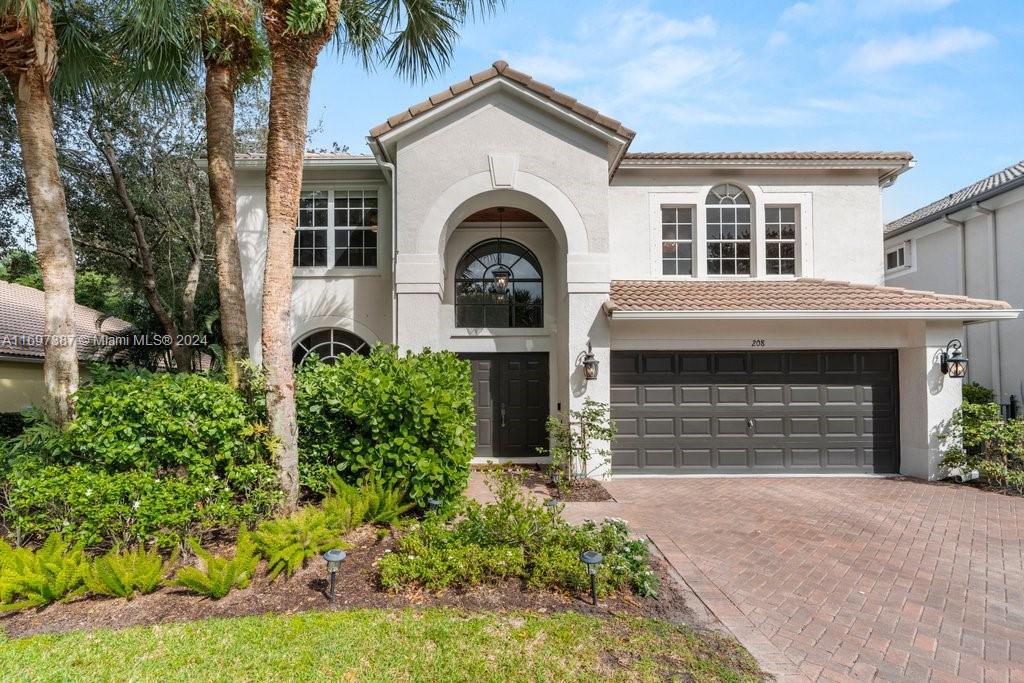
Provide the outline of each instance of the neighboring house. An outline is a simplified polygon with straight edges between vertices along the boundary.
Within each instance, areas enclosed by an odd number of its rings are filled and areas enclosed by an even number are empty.
[[[941,375],[937,354],[970,323],[1017,316],[1005,303],[883,288],[881,190],[912,165],[906,152],[627,153],[634,131],[501,62],[374,127],[367,139],[374,155],[307,154],[294,255],[293,333],[296,363],[311,352],[323,356],[365,351],[375,343],[394,343],[404,349],[448,349],[470,358],[477,398],[478,457],[530,459],[545,442],[544,420],[556,411],[580,407],[587,397],[610,405],[619,434],[613,446],[612,474],[765,473],[842,474],[901,472],[919,477],[936,477],[940,450],[938,430],[960,402],[961,382]],[[237,162],[239,223],[252,354],[260,357],[260,309],[266,232],[264,159],[246,156]],[[596,379],[587,381],[583,365],[589,347],[599,365]]]
[[[895,286],[1009,301],[1016,309],[1024,305],[1024,192],[1024,160],[887,224],[885,231],[886,283]],[[1024,393],[1024,320],[1013,319],[972,326],[967,331],[966,354],[970,360],[968,378],[992,389],[1002,403],[1008,403],[1012,394],[1019,400]]]
[[[45,397],[43,370],[44,310],[44,294],[41,290],[0,280],[0,412],[17,412],[32,406],[41,406]],[[74,316],[76,341],[80,363],[106,359],[106,336],[132,328],[127,321],[103,315],[99,311],[76,304]]]

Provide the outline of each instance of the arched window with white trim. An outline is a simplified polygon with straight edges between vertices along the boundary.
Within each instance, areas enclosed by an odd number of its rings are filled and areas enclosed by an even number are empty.
[[[370,354],[371,346],[361,338],[348,330],[338,329],[327,329],[315,332],[305,337],[296,344],[293,351],[293,364],[299,365],[312,356],[316,356],[326,363],[333,363],[338,357],[355,353],[366,356]]]
[[[707,271],[708,275],[751,275],[752,226],[751,221],[751,201],[744,189],[732,184],[720,184],[711,189],[706,199],[706,219]]]

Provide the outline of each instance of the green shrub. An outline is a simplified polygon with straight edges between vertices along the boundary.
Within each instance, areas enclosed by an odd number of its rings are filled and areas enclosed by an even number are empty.
[[[275,471],[268,465],[260,463],[241,467],[224,478],[212,476],[182,476],[170,472],[161,477],[145,471],[110,472],[92,466],[80,465],[65,466],[55,465],[19,469],[10,478],[5,521],[8,527],[22,538],[40,537],[54,531],[59,531],[88,547],[105,547],[153,542],[163,547],[174,547],[188,535],[209,529],[254,522],[268,514],[279,500]]]
[[[189,539],[189,544],[202,563],[202,567],[182,567],[176,574],[172,584],[186,588],[197,594],[214,599],[224,598],[234,588],[244,589],[252,582],[259,559],[255,545],[249,533],[244,528],[239,531],[234,556],[230,559],[213,555],[201,547],[199,543],[193,539]]]
[[[8,504],[3,512],[6,525],[18,538],[39,538],[54,530],[91,547],[152,543],[169,546],[211,528],[254,522],[268,514],[281,499],[271,451],[273,444],[247,402],[223,383],[201,375],[128,372],[111,372],[99,375],[100,382],[83,387],[76,396],[78,417],[63,431],[36,415],[22,434],[8,442],[6,480]]]
[[[372,481],[358,488],[349,484],[333,473],[329,478],[331,493],[325,497],[321,504],[331,526],[343,533],[363,524],[391,524],[414,507],[414,503],[408,501],[404,490],[388,488],[378,481]]]
[[[523,492],[515,476],[500,476],[492,486],[496,501],[485,506],[471,500],[448,514],[429,515],[409,533],[400,539],[398,551],[379,560],[380,584],[390,590],[411,586],[434,588],[477,585],[507,578],[521,578],[529,587],[580,592],[589,588],[589,576],[580,560],[583,550],[596,550],[605,557],[597,575],[599,595],[628,588],[644,596],[656,594],[657,578],[649,564],[649,554],[645,541],[630,540],[628,528],[622,520],[607,520],[599,525],[589,522],[576,527],[566,523],[557,510],[548,510],[538,500]]]
[[[155,548],[147,550],[139,545],[134,550],[124,551],[116,549],[94,559],[85,577],[85,584],[89,594],[130,599],[137,593],[143,595],[151,593],[161,586],[170,566],[175,563],[175,558],[166,564]]]
[[[987,404],[996,403],[995,393],[990,389],[976,382],[970,382],[963,385],[962,389],[963,397],[963,401],[972,404]]]
[[[272,582],[283,572],[287,578],[304,565],[308,559],[318,556],[330,548],[342,546],[341,536],[343,532],[331,524],[330,518],[324,510],[316,507],[306,507],[288,516],[265,521],[258,526],[253,536],[260,555],[268,561],[268,577]]]
[[[331,365],[312,360],[304,363],[297,376],[296,395],[299,427],[300,471],[304,485],[315,493],[326,493],[329,474],[337,473],[347,482],[358,485],[374,479],[389,488],[406,490],[410,499],[422,507],[429,498],[452,499],[467,485],[469,464],[475,449],[473,393],[468,364],[449,352],[429,352],[400,356],[393,348],[377,346],[368,358],[355,354],[343,357]]]
[[[992,403],[977,404],[964,401],[943,430],[942,437],[947,446],[941,464],[947,467],[959,467],[965,470],[978,470],[982,481],[987,484],[1015,490],[1024,493],[1024,419],[1003,420],[999,405]]]
[[[60,600],[68,600],[85,593],[84,579],[89,567],[81,545],[72,546],[59,534],[54,533],[49,536],[39,549],[34,551],[28,548],[13,548],[0,539],[0,610],[11,611],[47,605]]]

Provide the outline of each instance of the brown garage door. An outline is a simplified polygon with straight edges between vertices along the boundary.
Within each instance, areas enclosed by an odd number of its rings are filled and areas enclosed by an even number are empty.
[[[611,413],[618,431],[612,452],[614,473],[895,473],[899,466],[897,355],[892,351],[763,352],[691,352],[613,351],[611,357]]]

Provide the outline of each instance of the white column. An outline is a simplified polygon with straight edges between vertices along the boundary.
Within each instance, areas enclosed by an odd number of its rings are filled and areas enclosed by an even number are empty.
[[[954,412],[962,404],[962,380],[949,378],[941,373],[940,356],[950,339],[964,339],[965,328],[962,324],[943,322],[918,323],[911,337],[910,345],[899,350],[900,398],[900,435],[901,439],[900,472],[905,475],[927,479],[940,479],[945,473],[939,465],[945,447],[941,436]]]
[[[587,398],[608,405],[610,398],[610,326],[603,307],[609,296],[609,287],[607,281],[603,283],[568,282],[568,309],[566,339],[568,358],[569,409],[580,409]],[[587,381],[582,365],[578,362],[580,354],[586,351],[588,340],[599,365],[598,377],[594,380]],[[586,465],[591,478],[601,479],[608,478],[611,473],[610,462],[592,458]],[[591,451],[606,451],[610,445],[606,442],[593,442]]]
[[[445,347],[440,344],[441,295],[443,291],[441,283],[441,260],[438,254],[426,254],[400,253],[396,261],[395,271],[396,313],[394,342],[401,352],[408,351],[418,352],[427,347],[437,350]]]

